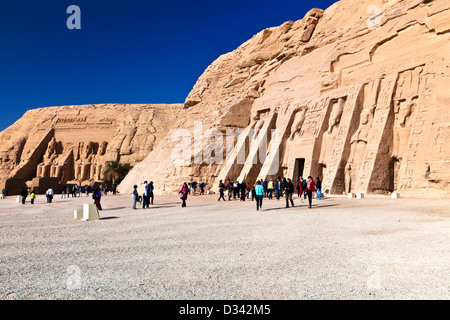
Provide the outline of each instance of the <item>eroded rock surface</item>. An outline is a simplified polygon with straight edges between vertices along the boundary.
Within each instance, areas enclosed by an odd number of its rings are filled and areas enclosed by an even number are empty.
[[[183,105],[110,105],[95,105],[52,107],[30,110],[23,117],[10,127],[0,133],[0,178],[2,185],[12,194],[19,192],[26,182],[33,181],[36,187],[54,186],[55,183],[66,184],[91,185],[102,180],[105,163],[113,160],[134,165],[143,160],[161,139],[167,135],[168,130],[174,122]]]
[[[205,70],[186,99],[183,109],[173,128],[141,163],[137,165],[121,184],[120,190],[127,192],[144,179],[158,181],[159,192],[178,192],[184,181],[204,181],[215,190],[219,181],[229,178],[252,183],[257,179],[284,176],[297,180],[298,176],[322,177],[323,191],[338,194],[345,192],[384,193],[395,191],[409,195],[448,197],[450,193],[450,70],[450,2],[441,0],[411,0],[397,1],[375,0],[341,0],[325,10],[313,9],[302,19],[264,30],[232,52],[222,55]],[[236,134],[234,141],[234,154],[226,154],[226,141],[233,129]],[[175,152],[183,145],[189,147],[191,155],[180,162]],[[269,142],[274,142],[277,147],[259,152]],[[203,141],[196,139],[199,131],[204,135]],[[267,131],[266,139],[257,139]]]

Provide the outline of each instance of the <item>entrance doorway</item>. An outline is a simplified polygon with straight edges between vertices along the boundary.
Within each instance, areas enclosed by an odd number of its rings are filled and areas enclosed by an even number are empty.
[[[294,167],[293,176],[292,178],[293,182],[298,182],[298,180],[300,176],[303,178],[303,173],[304,169],[305,159],[303,158],[297,158],[296,157]]]

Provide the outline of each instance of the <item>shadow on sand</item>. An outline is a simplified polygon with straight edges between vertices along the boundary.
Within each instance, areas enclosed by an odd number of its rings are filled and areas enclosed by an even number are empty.
[[[289,210],[293,208],[303,208],[307,209],[308,207],[308,205],[306,204],[304,205],[298,205],[293,207],[291,206],[288,208],[284,206],[285,207],[280,207],[263,209],[263,211],[281,210]],[[316,205],[314,205],[313,203],[312,208],[312,209],[319,208],[330,207],[337,206],[337,204]]]

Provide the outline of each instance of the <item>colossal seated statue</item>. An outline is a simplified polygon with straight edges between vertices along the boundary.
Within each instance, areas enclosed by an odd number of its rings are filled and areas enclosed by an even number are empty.
[[[50,169],[54,161],[57,157],[57,143],[55,138],[53,137],[49,143],[48,143],[46,151],[43,157],[43,162],[40,163],[37,167],[37,172],[36,176],[39,177],[50,177],[51,171],[50,173]]]

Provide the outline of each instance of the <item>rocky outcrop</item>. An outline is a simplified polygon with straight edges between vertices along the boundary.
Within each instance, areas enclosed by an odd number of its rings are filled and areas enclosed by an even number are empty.
[[[143,160],[161,139],[167,135],[168,130],[175,121],[183,105],[94,105],[53,107],[30,110],[23,117],[10,127],[0,133],[0,140],[3,144],[0,148],[0,177],[2,188],[6,188],[10,194],[18,193],[27,181],[52,181],[62,185],[66,184],[91,185],[102,180],[104,167],[107,161],[114,160],[134,165]]]
[[[205,70],[186,99],[184,107],[172,129],[141,163],[136,165],[119,187],[124,192],[130,191],[133,185],[142,183],[142,179],[153,180],[161,192],[177,192],[184,181],[204,181],[215,190],[219,181],[228,178],[254,183],[256,179],[286,176],[296,181],[299,176],[322,177],[323,191],[336,194],[345,192],[384,193],[398,191],[407,195],[448,197],[450,193],[450,95],[447,88],[450,84],[450,5],[448,1],[412,0],[395,1],[377,0],[341,0],[325,10],[313,9],[300,20],[262,31],[232,52],[222,55]]]

